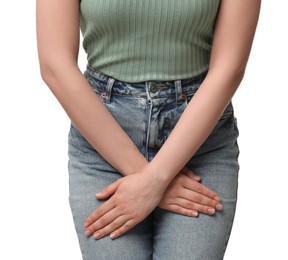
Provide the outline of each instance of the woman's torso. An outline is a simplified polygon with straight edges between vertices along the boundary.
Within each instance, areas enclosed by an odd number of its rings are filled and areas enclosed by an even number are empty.
[[[80,24],[83,37],[83,47],[87,54],[88,63],[93,68],[119,80],[130,82],[140,82],[150,80],[172,80],[188,78],[200,74],[208,69],[210,57],[214,26],[220,0],[184,0],[178,1],[170,0],[83,0],[80,3]]]

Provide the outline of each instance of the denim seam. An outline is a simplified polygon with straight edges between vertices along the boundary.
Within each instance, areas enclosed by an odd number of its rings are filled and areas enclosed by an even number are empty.
[[[146,141],[146,159],[149,160],[149,147],[150,131],[151,121],[153,105],[153,101],[150,96],[149,89],[150,86],[148,82],[144,85],[146,85],[147,101],[148,101],[147,103],[149,107],[148,118],[147,132]]]

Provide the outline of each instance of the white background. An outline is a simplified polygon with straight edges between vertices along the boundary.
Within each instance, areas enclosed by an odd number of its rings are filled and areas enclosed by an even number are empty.
[[[44,260],[59,259],[80,260],[81,256],[68,202],[67,139],[69,120],[65,113],[39,75],[35,28],[35,1],[2,1],[0,21],[1,30],[0,53],[0,134],[0,259],[17,259]],[[287,5],[284,0],[273,1],[263,0],[260,20],[245,78],[234,98],[234,105],[240,130],[239,145],[241,150],[240,159],[241,166],[239,184],[239,199],[236,217],[225,260],[260,259],[288,259],[287,242],[288,225],[287,220],[287,190],[288,174],[287,165],[288,131],[287,116],[288,106],[287,95],[287,45]],[[86,64],[82,48],[79,65],[83,71]]]

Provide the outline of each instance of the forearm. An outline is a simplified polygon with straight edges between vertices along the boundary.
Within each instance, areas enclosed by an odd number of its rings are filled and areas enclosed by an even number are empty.
[[[149,172],[153,173],[153,174],[157,172],[157,177],[163,185],[167,186],[179,171],[189,160],[196,152],[212,131],[235,92],[242,78],[243,73],[235,74],[224,74],[216,70],[209,72],[205,80],[190,102],[189,103],[169,137],[161,149],[157,154],[149,165]]]
[[[62,64],[58,68],[55,63],[51,69],[45,71],[42,75],[44,80],[60,103],[73,123],[90,144],[114,167],[123,175],[128,175],[137,171],[148,163],[145,158],[140,152],[136,146],[113,117],[95,93],[79,69],[76,65],[66,66]]]

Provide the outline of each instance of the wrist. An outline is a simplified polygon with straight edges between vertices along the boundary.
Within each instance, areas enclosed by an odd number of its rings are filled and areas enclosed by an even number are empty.
[[[123,176],[126,176],[141,172],[149,163],[144,157],[143,157],[136,160],[134,160],[130,163],[126,165],[124,170],[123,172]]]
[[[172,179],[171,178],[167,172],[165,172],[165,170],[159,168],[151,162],[150,162],[143,168],[143,172],[151,179],[153,183],[155,183],[165,191]]]

